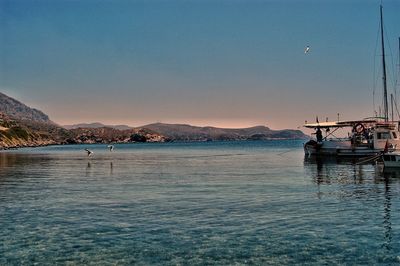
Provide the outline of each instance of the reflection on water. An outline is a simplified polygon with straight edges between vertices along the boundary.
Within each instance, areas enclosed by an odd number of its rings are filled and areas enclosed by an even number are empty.
[[[312,177],[315,183],[319,184],[323,183],[328,184],[334,182],[338,183],[342,182],[346,183],[351,182],[362,184],[365,177],[370,178],[375,182],[379,183],[396,182],[400,179],[400,168],[384,168],[383,163],[379,162],[372,162],[365,164],[357,164],[359,160],[354,158],[340,158],[330,157],[308,156],[304,156],[304,167],[307,174]]]
[[[385,190],[384,194],[385,198],[384,205],[384,219],[383,224],[385,231],[385,240],[386,240],[383,246],[387,249],[391,249],[392,233],[391,212],[391,208],[392,202],[391,204],[391,199],[390,184],[389,186],[390,178],[385,176],[384,180],[385,186]]]
[[[374,162],[367,164],[357,164],[358,160],[355,158],[338,158],[332,157],[310,156],[304,156],[304,162],[305,172],[313,178],[315,183],[318,184],[343,183],[357,183],[362,184],[365,177],[372,178],[376,182],[382,182],[383,180],[384,174],[389,174],[383,172],[383,166]]]
[[[397,168],[383,168],[383,166],[380,167],[382,167],[382,171],[379,172],[382,178],[389,179],[391,181],[393,181],[395,179],[400,179],[400,168],[396,169]]]
[[[52,159],[48,157],[38,156],[26,155],[15,153],[4,152],[0,152],[0,190],[2,183],[12,182],[10,183],[18,183],[23,182],[23,179],[27,176],[23,174],[33,166],[38,167],[42,165],[47,165]]]
[[[321,186],[336,184],[342,187],[342,191],[346,191],[346,185],[352,184],[361,185],[359,189],[355,190],[354,187],[351,192],[353,196],[357,194],[363,194],[365,198],[370,198],[378,200],[382,203],[383,214],[382,221],[384,232],[384,240],[382,247],[388,250],[393,249],[392,242],[393,237],[392,222],[392,191],[392,187],[396,187],[400,182],[400,169],[385,169],[381,163],[375,162],[369,164],[359,165],[355,164],[359,161],[355,159],[350,159],[327,157],[305,156],[304,161],[305,170],[313,179],[318,188]],[[371,189],[370,183],[383,185],[383,190],[375,187]],[[320,199],[324,195],[319,189],[318,196]]]
[[[15,164],[17,155],[15,154],[11,154],[1,153],[0,151],[0,169],[3,171],[7,170],[6,169],[14,164]]]
[[[87,177],[90,176],[91,170],[92,167],[90,162],[88,162],[86,168],[86,172],[85,176]]]
[[[244,264],[264,265],[269,264],[400,264],[400,235],[400,180],[398,171],[383,171],[382,166],[373,164],[356,165],[354,161],[317,158],[304,158],[301,143],[285,142],[244,142],[240,143],[225,143],[145,145],[118,145],[111,154],[104,145],[93,145],[94,155],[87,157],[82,146],[48,147],[34,150],[0,153],[0,217],[8,217],[0,220],[0,265],[41,264],[99,264],[140,265],[215,264],[221,265]],[[299,149],[292,149],[295,143]]]

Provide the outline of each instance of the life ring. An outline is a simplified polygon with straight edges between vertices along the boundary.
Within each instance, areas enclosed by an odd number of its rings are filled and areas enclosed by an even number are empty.
[[[354,131],[358,134],[364,133],[365,132],[365,128],[363,124],[359,123],[357,124],[353,127]]]

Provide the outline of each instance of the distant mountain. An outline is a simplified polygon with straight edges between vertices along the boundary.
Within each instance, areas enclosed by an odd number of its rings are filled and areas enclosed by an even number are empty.
[[[212,127],[200,127],[183,124],[172,124],[156,123],[134,128],[123,125],[116,126],[110,125],[105,125],[96,121],[95,123],[84,123],[64,126],[64,128],[69,129],[75,138],[70,143],[92,142],[128,142],[141,140],[144,141],[159,141],[163,142],[168,141],[199,141],[236,140],[257,140],[280,139],[304,139],[308,137],[299,130],[273,130],[264,126],[257,126],[248,128],[236,129],[231,129]],[[131,135],[136,133],[137,139],[130,139]],[[148,136],[145,138],[141,137]]]
[[[67,129],[71,129],[86,128],[101,128],[106,127],[121,130],[125,130],[132,129],[132,127],[125,125],[107,125],[97,122],[93,122],[95,123],[84,123],[69,125],[64,125],[63,127]]]
[[[282,130],[272,130],[265,126],[258,126],[247,128],[233,129],[210,127],[200,127],[183,124],[172,124],[156,123],[143,126],[141,127],[144,128],[149,129],[162,135],[172,140],[183,141],[202,141],[225,140],[258,140],[281,139],[306,139],[307,137],[301,130],[292,130],[288,129]]]
[[[12,119],[22,120],[26,120],[36,122],[52,123],[48,116],[41,111],[33,108],[31,108],[24,104],[0,92],[0,112],[6,115]]]

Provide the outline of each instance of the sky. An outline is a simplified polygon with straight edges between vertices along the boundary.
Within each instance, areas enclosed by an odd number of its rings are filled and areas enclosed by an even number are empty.
[[[202,126],[237,127],[264,125],[274,129],[297,128],[306,121],[325,120],[336,120],[338,112],[341,119],[359,119],[374,115],[381,102],[381,54],[378,44],[380,0],[158,0],[114,0],[0,0],[0,91],[48,114],[52,120],[62,125],[86,122],[139,126],[154,122],[183,123]],[[390,93],[395,87],[398,59],[398,39],[400,35],[400,0],[383,0],[383,6]],[[310,45],[310,51],[305,55],[304,48]]]

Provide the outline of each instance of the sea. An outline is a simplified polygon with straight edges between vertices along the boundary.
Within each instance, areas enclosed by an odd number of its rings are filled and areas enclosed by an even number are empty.
[[[334,158],[314,158],[303,155],[303,141],[262,141],[118,144],[112,152],[104,144],[52,146],[0,151],[0,265],[332,265],[400,265],[400,171],[385,171],[380,163],[357,164],[356,160],[338,160]],[[92,156],[86,156],[85,147],[93,152]]]

